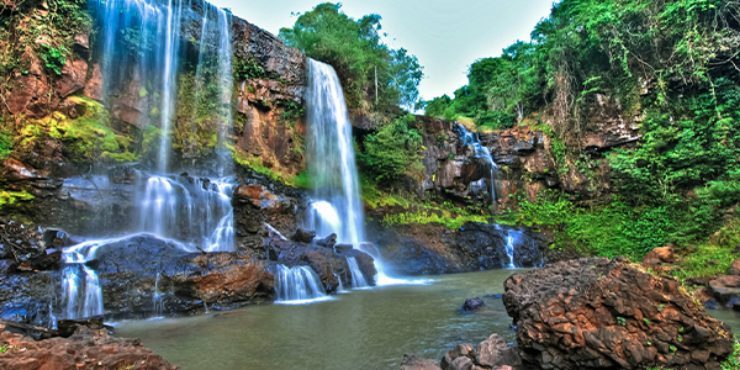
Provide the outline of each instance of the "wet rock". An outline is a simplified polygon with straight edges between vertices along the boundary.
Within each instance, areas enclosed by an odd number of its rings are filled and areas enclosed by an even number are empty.
[[[521,365],[521,359],[515,348],[506,343],[504,339],[499,334],[493,334],[479,345],[475,359],[476,364],[485,368],[497,368],[506,365],[516,366]]]
[[[716,369],[732,351],[732,335],[729,326],[714,319],[694,304],[693,299],[680,290],[680,284],[673,279],[656,277],[635,268],[620,259],[585,258],[577,260],[556,263],[527,273],[512,275],[505,283],[504,305],[517,327],[516,332],[519,352],[525,364],[542,368],[575,369],[642,369],[648,367],[660,367],[682,369]]]
[[[447,353],[442,359],[440,363],[442,370],[446,370],[455,369],[455,366],[459,366],[464,365],[459,362],[454,364],[457,359],[460,358],[474,359],[476,351],[473,345],[469,344],[459,344],[452,350]],[[471,368],[472,366],[472,359],[471,361]]]
[[[718,308],[719,307],[719,303],[713,298],[709,298],[709,299],[703,302],[703,307],[704,305],[705,309],[709,309],[713,310]]]
[[[102,316],[92,317],[92,318],[76,320],[59,320],[57,323],[57,329],[59,336],[64,338],[68,338],[73,335],[78,328],[83,327],[89,328],[94,330],[101,329],[105,329],[104,323],[104,319]]]
[[[724,276],[719,276],[715,279],[710,281],[709,284],[708,291],[721,303],[725,303],[729,301],[732,296],[740,296],[740,276],[734,275],[722,275]]]
[[[337,235],[335,234],[330,234],[330,235],[324,238],[320,239],[316,241],[316,244],[327,248],[333,248],[337,242]]]
[[[316,236],[316,232],[314,231],[309,231],[302,228],[298,228],[295,233],[291,238],[291,240],[298,242],[305,243],[311,243]]]
[[[8,351],[0,354],[0,368],[6,369],[43,370],[49,369],[68,370],[78,369],[91,370],[116,370],[132,368],[147,370],[174,370],[179,369],[151,351],[143,347],[140,340],[115,338],[108,334],[105,329],[93,330],[82,326],[69,338],[55,338],[37,341],[31,338],[5,331],[0,334],[0,340],[8,347]],[[0,331],[5,328],[0,327]]]
[[[461,309],[464,313],[471,313],[476,311],[486,306],[485,302],[480,298],[476,297],[477,298],[472,298],[466,299],[466,300]]]
[[[54,92],[63,98],[68,96],[84,88],[86,81],[86,76],[88,64],[83,60],[67,60],[67,61],[62,68],[62,74],[54,80]]]
[[[439,366],[436,361],[432,360],[425,359],[421,357],[411,354],[405,354],[404,359],[401,365],[400,370],[442,370]]]
[[[103,100],[103,79],[101,69],[99,64],[93,64],[92,72],[89,79],[86,81],[84,89],[84,95],[92,100],[101,101]]]

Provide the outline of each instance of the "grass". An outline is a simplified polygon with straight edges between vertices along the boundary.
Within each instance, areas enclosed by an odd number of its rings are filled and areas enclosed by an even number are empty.
[[[448,212],[443,212],[441,216],[439,214],[426,211],[414,213],[402,213],[390,215],[385,215],[383,219],[383,223],[389,226],[415,224],[429,224],[434,223],[443,225],[450,229],[460,229],[466,222],[473,222],[488,223],[488,217],[480,215],[454,215]]]

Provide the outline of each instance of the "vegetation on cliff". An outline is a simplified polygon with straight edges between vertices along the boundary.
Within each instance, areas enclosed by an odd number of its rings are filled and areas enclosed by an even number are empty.
[[[540,22],[533,32],[531,42],[519,42],[505,49],[500,57],[478,60],[470,68],[468,85],[455,92],[455,99],[443,96],[426,103],[427,114],[453,119],[474,117],[479,127],[506,128],[521,122],[533,112],[548,117],[546,128],[552,139],[550,153],[556,160],[561,175],[570,171],[588,173],[590,161],[606,162],[611,171],[611,193],[587,205],[569,194],[552,193],[542,196],[536,205],[521,199],[517,211],[510,211],[499,217],[503,221],[551,225],[559,234],[559,246],[572,245],[588,253],[610,256],[623,254],[639,258],[652,248],[676,242],[697,261],[687,263],[698,266],[734,248],[738,240],[715,236],[736,229],[735,207],[740,201],[740,173],[737,169],[740,152],[740,68],[740,49],[736,41],[740,36],[740,4],[718,0],[681,0],[662,2],[631,0],[612,2],[563,0],[554,6],[550,17]],[[641,140],[635,146],[609,149],[599,153],[585,151],[582,138],[595,122],[589,114],[605,97],[617,100],[623,115],[640,123]]]

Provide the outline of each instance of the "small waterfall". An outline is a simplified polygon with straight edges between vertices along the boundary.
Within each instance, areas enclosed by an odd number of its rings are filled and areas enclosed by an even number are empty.
[[[323,286],[317,274],[308,266],[298,266],[290,268],[283,265],[278,265],[277,270],[275,288],[278,298],[276,303],[289,304],[301,304],[315,302],[329,299]]]
[[[355,258],[353,257],[347,257],[347,262],[349,266],[350,271],[352,280],[352,287],[356,289],[368,288],[369,286]]]
[[[160,282],[161,274],[157,273],[155,281],[155,285],[153,295],[153,307],[154,317],[162,317],[165,313],[163,295],[160,289]]]
[[[79,244],[64,251],[62,257],[65,265],[62,275],[62,285],[66,310],[63,316],[67,319],[76,319],[102,315],[104,314],[102,290],[97,272],[85,264],[95,258],[95,254],[99,248],[111,241],[91,241]]]
[[[345,288],[344,288],[342,280],[340,276],[334,272],[332,271],[333,274],[338,281],[338,287],[337,291],[338,293],[342,293],[345,292]]]
[[[490,166],[490,181],[492,200],[492,207],[496,207],[496,199],[494,177],[494,171],[498,168],[492,157],[489,149],[481,144],[479,134],[470,132],[462,125],[458,123],[455,123],[455,127],[459,132],[464,146],[468,145],[472,145],[475,151],[476,158],[482,158],[486,159]],[[478,184],[473,183],[472,186],[478,186]]]
[[[161,176],[154,176],[149,178],[143,186],[139,215],[139,231],[151,233],[162,238],[168,238],[201,245],[203,250],[207,252],[233,251],[235,246],[235,233],[231,198],[234,187],[230,179],[206,180],[185,178],[181,181]]]
[[[334,206],[330,203],[326,201],[313,201],[309,203],[309,211],[306,223],[307,229],[316,231],[318,236],[323,237],[335,233],[343,228],[339,214]]]
[[[506,238],[507,242],[506,247],[505,245],[507,255],[509,259],[509,265],[504,267],[506,268],[513,269],[517,268],[517,267],[514,261],[514,255],[515,251],[514,242],[514,236],[510,233]]]

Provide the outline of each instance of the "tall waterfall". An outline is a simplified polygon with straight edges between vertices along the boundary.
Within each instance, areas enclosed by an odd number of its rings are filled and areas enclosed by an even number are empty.
[[[364,217],[360,199],[359,184],[350,121],[341,85],[333,67],[309,58],[308,63],[308,88],[306,93],[308,126],[307,151],[307,161],[310,173],[315,182],[314,201],[308,223],[322,237],[332,233],[337,233],[340,243],[351,244],[357,248],[364,239]]]
[[[207,252],[230,251],[235,249],[232,198],[233,190],[232,161],[225,147],[225,133],[233,122],[231,105],[233,86],[232,79],[231,14],[202,0],[92,0],[90,4],[95,28],[99,30],[100,50],[102,56],[103,98],[108,108],[114,111],[123,98],[127,105],[136,107],[133,114],[140,128],[155,126],[161,130],[159,147],[154,154],[154,173],[139,171],[137,231],[184,242],[181,247],[192,252],[196,246]],[[62,283],[67,318],[78,318],[103,314],[104,309],[101,285],[96,271],[86,263],[95,258],[96,251],[112,241],[102,240],[85,242],[64,251],[64,268]],[[209,175],[215,174],[217,179],[170,175],[173,127],[178,127],[180,148],[189,145],[188,129],[197,130],[204,116],[214,126],[217,142],[218,168],[208,170]],[[183,73],[193,73],[195,80],[192,89],[193,101],[177,101],[184,96],[178,82]],[[159,288],[156,283],[155,306],[160,304]],[[184,115],[180,108],[189,108],[190,116]]]

